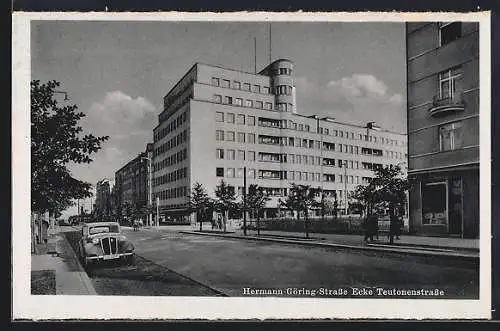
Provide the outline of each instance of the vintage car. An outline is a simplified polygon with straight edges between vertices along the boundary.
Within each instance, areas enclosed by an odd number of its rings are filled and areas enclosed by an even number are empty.
[[[123,261],[133,265],[135,256],[133,244],[121,233],[121,229],[119,223],[115,222],[96,222],[94,223],[85,223],[82,228],[82,236],[79,242],[78,253],[83,265],[86,269],[90,268],[94,263],[108,260]]]

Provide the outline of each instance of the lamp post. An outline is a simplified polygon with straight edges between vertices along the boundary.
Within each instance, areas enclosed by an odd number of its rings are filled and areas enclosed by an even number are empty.
[[[152,167],[151,163],[152,161],[150,156],[145,156],[141,157],[141,161],[143,159],[147,160],[148,168],[148,181],[149,185],[148,196],[148,204],[150,208],[152,205]],[[152,215],[151,211],[148,215],[148,225],[151,226],[152,224]],[[157,214],[158,212],[158,205],[157,207]]]
[[[347,168],[348,162],[346,159],[344,162],[344,188],[345,206],[345,214],[346,216],[348,212],[348,208],[347,189]]]

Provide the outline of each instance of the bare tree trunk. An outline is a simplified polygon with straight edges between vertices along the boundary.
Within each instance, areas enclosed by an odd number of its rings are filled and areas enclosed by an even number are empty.
[[[257,233],[259,237],[260,235],[260,216],[258,212],[257,213]]]

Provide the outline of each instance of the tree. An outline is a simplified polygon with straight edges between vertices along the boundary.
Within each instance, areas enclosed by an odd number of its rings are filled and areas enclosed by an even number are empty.
[[[259,236],[260,234],[260,212],[266,205],[266,204],[270,199],[266,193],[264,192],[263,188],[255,184],[251,184],[249,187],[248,193],[246,196],[246,206],[247,210],[252,212],[253,216],[256,217],[257,223],[257,230]]]
[[[188,198],[189,200],[189,208],[190,212],[195,212],[197,221],[200,225],[200,231],[202,231],[202,224],[211,209],[212,201],[208,195],[203,185],[198,182],[197,181],[194,185]]]
[[[299,213],[304,212],[304,226],[305,234],[308,239],[309,236],[309,211],[312,207],[316,207],[320,206],[320,202],[316,201],[317,196],[321,191],[317,188],[313,188],[309,185],[304,185],[292,183],[290,189],[290,193],[282,204],[286,209],[293,210],[297,211],[297,219],[300,219]]]
[[[236,199],[234,188],[229,186],[224,180],[221,180],[220,184],[216,186],[215,195],[217,199],[215,203],[215,209],[223,213],[223,220],[224,232],[226,232],[227,226],[227,219],[228,215],[227,215],[230,210],[237,210],[238,207],[235,201]]]
[[[391,166],[380,168],[375,171],[375,177],[370,179],[368,185],[361,185],[356,188],[354,195],[355,199],[362,203],[366,209],[367,215],[372,215],[375,208],[380,207],[389,208],[389,213],[393,213],[396,210],[403,210],[406,202],[406,193],[410,186],[408,179],[402,177],[402,172],[400,166],[396,165],[396,166],[391,165]]]
[[[108,136],[97,137],[91,134],[82,134],[83,128],[77,124],[85,115],[77,110],[77,105],[59,106],[54,97],[55,89],[61,85],[58,81],[52,81],[42,84],[37,80],[32,80],[31,85],[31,167],[32,171],[31,182],[31,207],[34,212],[41,213],[48,211],[52,213],[59,212],[72,205],[72,200],[85,198],[91,196],[91,184],[73,178],[66,166],[70,163],[90,163],[94,160],[90,156],[101,148],[101,144],[107,140]]]

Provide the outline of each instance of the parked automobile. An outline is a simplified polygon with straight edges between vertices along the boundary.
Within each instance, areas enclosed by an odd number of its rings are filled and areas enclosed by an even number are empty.
[[[119,261],[120,260],[133,265],[135,258],[135,250],[134,246],[121,232],[121,228],[118,222],[96,222],[94,223],[85,223],[82,228],[82,236],[79,242],[78,254],[86,270],[91,267],[96,263],[109,260]]]

